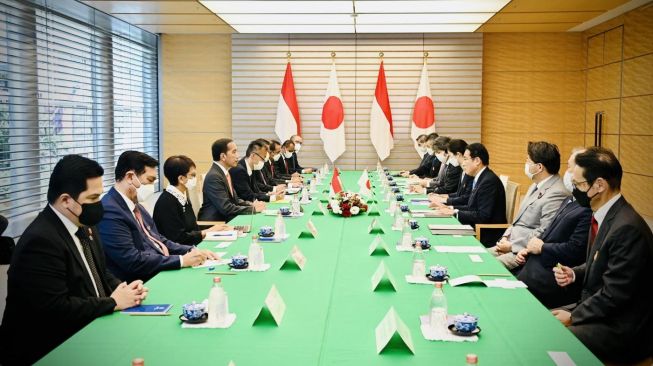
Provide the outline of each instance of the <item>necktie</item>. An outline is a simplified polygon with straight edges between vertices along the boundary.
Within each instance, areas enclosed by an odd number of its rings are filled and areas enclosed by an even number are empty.
[[[262,178],[264,184],[267,185],[267,183],[264,176],[263,170],[260,170],[259,172]]]
[[[89,237],[87,232],[88,228],[84,228],[80,227],[75,235],[79,238],[83,251],[84,256],[88,265],[93,279],[97,288],[99,298],[100,297],[106,297],[107,295],[97,269],[94,258],[93,254],[92,239]]]
[[[274,177],[274,163],[271,162],[270,164],[270,168],[271,176]]]
[[[152,245],[166,256],[169,256],[169,252],[167,247],[161,242],[152,236],[145,226],[143,222],[142,216],[137,206],[133,211],[137,221],[146,236],[150,241],[151,245]]]
[[[598,228],[599,228],[597,220],[592,215],[591,223],[589,243],[590,247],[593,246],[596,236],[598,232]]]
[[[283,159],[287,175],[289,173],[288,168],[287,160],[285,158]]]
[[[472,186],[472,190],[474,190],[477,182],[476,178],[475,180],[474,178]]]
[[[233,197],[234,194],[233,193],[232,181],[231,180],[230,175],[227,171],[226,176],[227,180],[231,195]]]

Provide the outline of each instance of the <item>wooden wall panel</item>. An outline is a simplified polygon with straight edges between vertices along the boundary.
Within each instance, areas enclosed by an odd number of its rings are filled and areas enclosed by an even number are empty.
[[[622,48],[623,28],[619,27],[606,32],[605,35],[604,52],[603,59],[606,64],[620,61],[622,60],[623,46]]]
[[[650,161],[650,147],[653,146],[653,136],[629,135],[623,135],[620,137],[621,143],[621,161],[622,167],[625,172],[634,173],[641,175],[651,175],[650,164],[646,162]]]
[[[587,44],[587,56],[588,68],[596,67],[604,64],[604,54],[603,52],[604,48],[605,36],[603,33],[590,38],[589,37]]]
[[[622,191],[625,196],[642,215],[653,215],[653,162],[650,158],[649,148],[653,145],[653,20],[653,6],[649,4],[606,22],[584,32],[588,57],[593,54],[593,62],[588,61],[587,96],[585,126],[585,141],[588,146],[594,144],[594,112],[600,110],[607,112],[603,128],[602,145],[613,150],[621,162],[624,172]],[[605,39],[602,56],[603,63],[597,65],[595,61],[601,57],[596,54],[598,48],[592,49],[591,45],[592,41],[601,37]]]
[[[212,161],[210,149],[212,142],[219,138],[231,136],[231,35],[174,35],[164,34],[162,38],[162,85],[163,153],[164,159],[171,155],[185,154],[194,160],[200,172],[207,172]]]
[[[603,127],[603,133],[610,134],[618,134],[620,126],[620,108],[621,98],[614,98],[616,99],[611,99],[592,101],[588,101],[585,106],[585,132],[594,134],[595,128],[595,112],[604,112]]]
[[[629,201],[640,214],[645,215],[649,217],[653,217],[653,191],[653,177],[649,176],[645,176],[627,173],[625,173],[622,180],[622,191],[627,200]]]
[[[423,60],[423,51],[429,52],[428,67],[436,114],[436,131],[441,134],[466,139],[469,143],[481,139],[481,88],[483,41],[482,34],[428,34],[423,38],[421,34],[391,35],[290,35],[268,35],[236,34],[232,40],[232,88],[233,136],[240,147],[257,137],[277,138],[274,132],[278,99],[286,65],[286,53],[290,48],[292,66],[305,146],[301,154],[301,163],[306,166],[316,166],[327,161],[320,138],[321,112],[331,64],[331,52],[336,51],[336,67],[345,111],[346,151],[336,162],[341,169],[375,168],[377,156],[369,137],[369,116],[379,65],[379,51],[383,51],[385,68],[395,132],[395,147],[384,165],[397,169],[416,166],[420,159],[413,147],[410,131],[413,107]]]
[[[653,94],[653,71],[653,53],[629,59],[626,59],[623,64],[624,69],[623,72],[624,76],[623,89],[623,97],[642,95]]]
[[[642,135],[653,135],[653,95],[647,95],[645,96],[640,96],[624,98],[622,99],[621,110],[621,133],[625,134]]]
[[[625,14],[624,19],[626,26],[624,32],[624,58],[630,58],[639,56],[653,52],[653,4],[649,4]]]
[[[587,71],[587,101],[600,100],[614,98],[619,98],[621,86],[621,63],[614,63],[591,68]]]
[[[561,152],[562,161],[566,162],[572,148],[584,145],[585,83],[583,69],[585,60],[583,43],[584,39],[580,34],[566,33],[515,33],[511,34],[497,33],[485,33],[484,47],[482,140],[489,150],[492,168],[500,174],[510,175],[510,179],[521,184],[523,193],[531,183],[523,171],[527,154],[526,150],[528,141],[544,140],[557,144]],[[566,163],[560,169],[566,169]]]

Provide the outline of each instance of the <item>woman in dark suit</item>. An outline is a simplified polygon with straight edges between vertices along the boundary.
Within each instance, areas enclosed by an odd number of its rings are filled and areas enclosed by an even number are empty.
[[[196,166],[188,156],[178,155],[169,157],[164,164],[164,174],[170,183],[161,194],[155,205],[153,218],[160,233],[168,239],[181,244],[190,245],[197,245],[203,240],[207,232],[225,230],[227,225],[216,225],[205,230],[200,230],[188,194],[188,190],[194,188],[196,184]]]

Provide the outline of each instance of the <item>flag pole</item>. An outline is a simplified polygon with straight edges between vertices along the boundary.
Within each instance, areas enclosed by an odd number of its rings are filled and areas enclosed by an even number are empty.
[[[428,52],[424,52],[424,58],[423,56],[424,65],[427,65],[427,61],[429,53]]]

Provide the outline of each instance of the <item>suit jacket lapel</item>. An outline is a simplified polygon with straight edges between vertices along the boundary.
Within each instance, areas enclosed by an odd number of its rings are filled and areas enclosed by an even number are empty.
[[[221,183],[225,185],[227,189],[227,192],[232,199],[235,197],[233,197],[233,193],[231,190],[226,176],[222,169],[219,167],[215,166],[211,168],[214,169],[216,169],[216,171],[219,177],[221,177],[222,181]]]
[[[78,249],[69,232],[56,214],[52,210],[48,204],[45,210],[46,214],[50,217],[48,219],[53,223],[56,229],[58,234],[65,244],[64,244],[67,248],[72,254],[76,261],[79,267],[79,270],[87,274],[85,277],[86,279],[85,284],[89,293],[95,294],[95,290],[91,282],[90,277],[90,273],[87,271]]]
[[[557,176],[552,176],[542,187],[538,188],[536,186],[535,190],[531,193],[529,188],[529,195],[526,202],[520,208],[519,213],[516,218],[513,222],[517,222],[521,217],[528,207],[534,203],[544,195],[551,188],[554,183],[558,181],[559,177]]]
[[[609,230],[611,221],[615,218],[617,214],[622,208],[626,202],[624,198],[620,197],[609,210],[600,226],[594,241],[593,245],[590,245],[588,235],[588,253],[586,269],[585,276],[585,280],[587,279],[591,265],[592,265],[596,256],[598,256],[597,252],[599,252],[602,247],[606,235]]]

